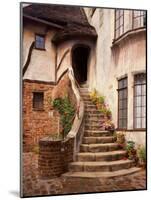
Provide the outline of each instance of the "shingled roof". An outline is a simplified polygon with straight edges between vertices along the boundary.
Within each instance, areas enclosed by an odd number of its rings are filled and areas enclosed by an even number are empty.
[[[28,6],[23,8],[23,15],[32,17],[33,18],[40,20],[44,20],[51,23],[62,26],[62,30],[58,31],[54,37],[53,40],[54,43],[57,43],[72,36],[87,36],[96,39],[97,35],[95,29],[89,24],[83,8],[75,6],[54,5],[41,4],[32,4]]]

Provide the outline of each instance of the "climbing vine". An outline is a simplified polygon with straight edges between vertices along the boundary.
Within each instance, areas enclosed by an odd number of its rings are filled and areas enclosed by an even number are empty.
[[[63,135],[63,139],[66,136],[71,129],[75,114],[75,110],[68,97],[63,97],[65,98],[58,98],[54,100],[52,104],[55,109],[57,109],[61,117],[61,121],[62,127],[63,129],[61,133]]]

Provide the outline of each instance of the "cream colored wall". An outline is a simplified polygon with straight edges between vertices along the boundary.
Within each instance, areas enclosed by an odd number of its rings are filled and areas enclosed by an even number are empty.
[[[113,46],[112,44],[114,37],[114,9],[103,9],[97,8],[92,18],[89,18],[89,21],[93,27],[94,26],[97,32],[98,36],[96,48],[96,70],[95,74],[96,84],[96,88],[101,94],[105,96],[108,104],[112,111],[113,116],[113,120],[117,128],[118,100],[117,90],[118,86],[118,79],[119,79],[127,75],[128,77],[128,129],[133,129],[133,82],[134,74],[142,72],[145,72],[146,65],[145,54],[145,34],[144,32],[136,34],[133,38],[131,35],[128,40],[124,39],[124,40],[120,42],[118,46]],[[145,133],[131,132],[127,134],[127,138],[129,137],[133,139],[138,143],[139,142],[145,143]],[[124,30],[127,31],[131,29],[132,25],[129,21],[131,18],[132,12],[128,10],[124,12],[124,17],[125,21],[124,26]],[[86,8],[86,13],[88,17],[89,9],[91,8]]]
[[[33,49],[31,59],[27,70],[23,78],[26,79],[36,80],[47,81],[55,81],[55,66],[56,62],[55,60],[56,52],[55,47],[52,43],[51,40],[54,34],[54,31],[50,30],[47,31],[45,26],[43,25],[32,24],[28,25],[25,25],[23,33],[23,67],[26,62],[28,55],[29,49],[31,44],[35,39],[35,33],[44,34],[46,33],[45,44],[45,51],[41,50]]]

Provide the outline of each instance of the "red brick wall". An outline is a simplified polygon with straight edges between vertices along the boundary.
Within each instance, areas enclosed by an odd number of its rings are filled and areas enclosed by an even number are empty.
[[[52,94],[52,90],[55,86],[45,83],[37,83],[25,81],[23,83],[23,150],[24,152],[31,151],[32,151],[35,146],[38,145],[39,139],[43,138],[45,136],[52,135],[56,135],[56,134],[58,130],[58,116],[59,116],[57,112],[53,110],[49,102]],[[33,110],[33,92],[38,92],[40,91],[44,92],[44,110],[40,111],[37,111]],[[53,116],[51,116],[50,111],[53,112]]]
[[[74,140],[75,139],[71,138],[65,141],[53,141],[47,138],[43,138],[43,139],[39,141],[39,150],[38,169],[40,178],[45,179],[47,179],[60,176],[62,174],[68,171],[68,164],[73,161],[74,144]]]

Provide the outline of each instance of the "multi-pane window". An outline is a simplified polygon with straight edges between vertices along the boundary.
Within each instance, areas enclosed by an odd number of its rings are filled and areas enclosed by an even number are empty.
[[[33,92],[33,109],[36,110],[43,110],[44,104],[43,106],[44,102],[44,93],[42,92]]]
[[[134,10],[133,13],[133,17],[132,21],[133,23],[132,22],[133,25],[134,30],[135,28],[144,27],[146,26],[146,11]]]
[[[124,32],[124,10],[120,9],[116,9],[115,12],[115,39],[122,35]]]
[[[138,74],[134,76],[134,128],[138,129],[145,128],[146,122],[146,75],[144,74]]]
[[[127,92],[127,76],[126,78],[120,79],[118,82],[118,128],[121,129],[127,129],[127,95],[128,97]]]
[[[45,49],[45,36],[43,35],[36,34],[35,37],[35,48],[40,49]]]

